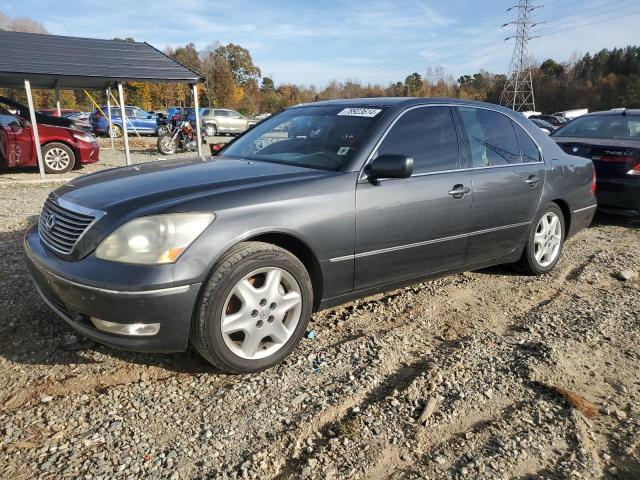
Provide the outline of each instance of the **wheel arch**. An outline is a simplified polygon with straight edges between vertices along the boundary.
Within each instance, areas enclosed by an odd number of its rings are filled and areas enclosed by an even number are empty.
[[[558,198],[550,201],[550,203],[554,203],[558,205],[558,206],[562,212],[565,225],[565,239],[568,238],[571,231],[571,210],[568,204],[565,200]]]
[[[321,267],[317,257],[309,245],[298,237],[289,233],[279,232],[275,231],[273,232],[262,232],[244,239],[241,241],[258,241],[275,245],[289,252],[298,258],[303,264],[309,273],[312,284],[314,296],[314,312],[318,309],[322,297],[323,287],[323,279]]]
[[[41,143],[41,149],[44,149],[48,145],[55,143],[63,144],[64,145],[71,149],[74,155],[74,162],[76,167],[79,163],[80,153],[76,146],[72,143],[65,139],[49,139]]]

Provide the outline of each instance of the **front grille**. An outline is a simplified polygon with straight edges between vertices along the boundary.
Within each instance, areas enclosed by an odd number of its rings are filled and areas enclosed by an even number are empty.
[[[47,199],[40,216],[38,229],[40,237],[44,243],[54,251],[64,254],[70,254],[73,250],[77,242],[96,218],[93,216],[79,213],[62,207],[50,199]]]

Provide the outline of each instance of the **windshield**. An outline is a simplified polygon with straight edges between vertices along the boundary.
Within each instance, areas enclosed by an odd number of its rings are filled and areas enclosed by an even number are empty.
[[[557,137],[603,138],[610,139],[621,139],[640,140],[640,116],[636,115],[593,115],[589,116],[583,116],[575,119],[554,132],[552,136]]]
[[[384,108],[376,107],[311,106],[290,109],[258,125],[229,145],[221,153],[221,157],[243,158],[261,161],[281,163],[311,168],[335,171],[340,171],[358,151],[370,130],[380,117]]]

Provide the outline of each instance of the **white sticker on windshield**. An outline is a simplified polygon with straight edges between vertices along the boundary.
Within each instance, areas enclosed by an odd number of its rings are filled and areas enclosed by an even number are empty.
[[[342,156],[346,155],[349,152],[350,148],[351,147],[346,147],[342,146],[344,147],[340,147],[337,153],[337,155]]]
[[[379,109],[371,108],[362,108],[350,107],[344,109],[337,114],[339,116],[346,116],[367,117],[374,117],[383,110]]]

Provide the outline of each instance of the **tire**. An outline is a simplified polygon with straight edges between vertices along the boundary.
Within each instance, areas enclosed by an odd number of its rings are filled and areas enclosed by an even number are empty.
[[[313,303],[313,290],[309,275],[303,264],[292,253],[271,244],[259,242],[243,242],[234,247],[221,258],[202,290],[192,323],[190,335],[192,344],[204,359],[216,367],[228,373],[246,373],[264,370],[282,361],[297,345],[305,332],[311,315]]]
[[[527,235],[527,242],[522,256],[514,266],[517,271],[530,275],[541,275],[550,272],[557,264],[561,255],[566,234],[564,216],[558,205],[554,203],[550,203],[540,210],[534,221]],[[551,227],[550,221],[556,222]]]
[[[111,133],[114,139],[115,138],[120,138],[123,136],[123,132],[122,127],[118,126],[120,125],[113,124],[111,129]],[[109,135],[109,130],[107,126],[107,138]]]
[[[74,166],[76,162],[75,152],[67,145],[59,142],[52,142],[45,145],[42,150],[42,153],[45,172],[51,174],[57,174],[69,172]]]
[[[205,124],[205,128],[204,129],[206,136],[217,136],[218,133],[217,128],[215,124]]]
[[[158,151],[164,155],[168,155],[175,154],[177,149],[176,143],[173,139],[171,134],[166,134],[160,136],[157,141],[157,145]]]

